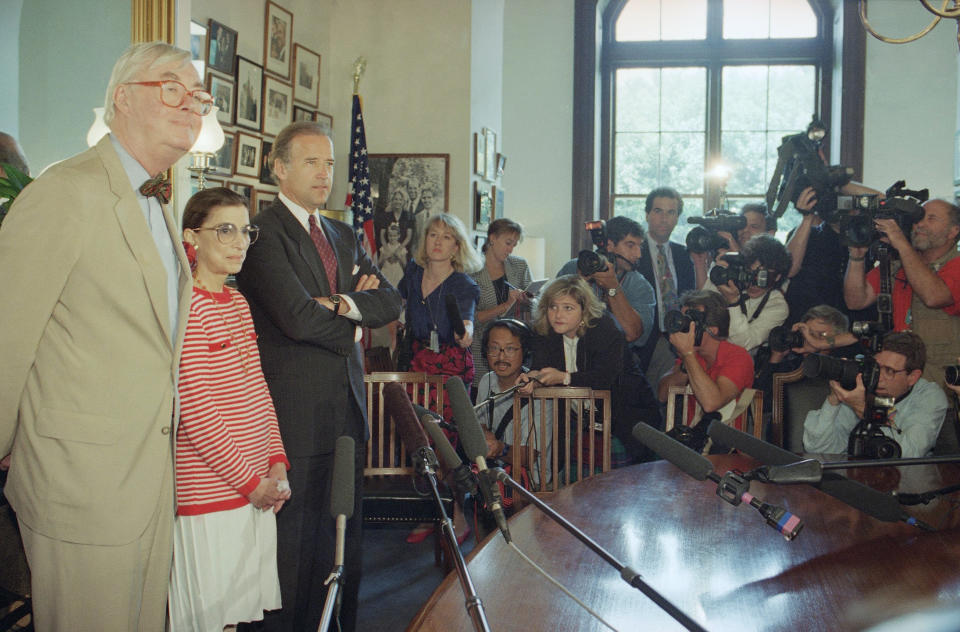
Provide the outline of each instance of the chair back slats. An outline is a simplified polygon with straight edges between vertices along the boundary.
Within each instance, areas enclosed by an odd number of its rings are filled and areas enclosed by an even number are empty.
[[[366,467],[363,476],[399,475],[409,475],[415,471],[411,460],[397,430],[395,421],[385,408],[384,387],[390,383],[399,383],[405,388],[414,403],[431,409],[442,410],[443,402],[443,376],[409,372],[374,372],[365,375],[367,416],[369,421],[370,438],[367,445]]]
[[[671,386],[668,392],[665,431],[669,431],[677,424],[687,424],[698,412],[702,412],[698,405],[690,385],[684,386]],[[748,389],[753,391],[750,402],[746,403],[741,400],[737,400],[737,408],[743,408],[743,412],[737,414],[731,419],[725,419],[724,422],[745,432],[748,430],[748,420],[752,420],[752,435],[759,439],[764,439],[763,392],[759,390]],[[740,397],[748,396],[749,391]],[[676,414],[679,407],[680,415]]]

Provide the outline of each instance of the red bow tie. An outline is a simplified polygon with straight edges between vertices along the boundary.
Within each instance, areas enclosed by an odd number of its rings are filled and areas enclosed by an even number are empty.
[[[166,179],[163,173],[144,182],[139,189],[139,192],[147,198],[154,196],[163,204],[169,203],[171,192],[171,184]]]

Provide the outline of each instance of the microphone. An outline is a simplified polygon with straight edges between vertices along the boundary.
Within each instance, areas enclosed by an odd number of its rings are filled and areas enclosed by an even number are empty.
[[[470,459],[476,463],[483,483],[479,487],[485,503],[493,515],[499,529],[508,543],[512,542],[502,505],[498,484],[490,474],[485,458],[487,446],[482,430],[463,382],[459,377],[453,376],[446,383],[446,390],[465,453]]]
[[[417,419],[409,397],[401,384],[392,381],[384,386],[383,391],[385,406],[389,411],[395,422],[403,443],[406,447],[415,463],[418,473],[433,473],[439,465],[434,451],[430,448],[425,434]]]
[[[354,477],[355,443],[352,437],[342,436],[336,440],[335,448],[330,512],[336,521],[336,534],[335,565],[341,568],[344,564],[344,550],[346,523],[353,515],[355,500]]]
[[[813,486],[845,503],[879,520],[889,522],[905,521],[913,525],[915,520],[903,511],[896,497],[851,480],[835,472],[824,472],[821,482]],[[765,464],[773,466],[787,465],[803,460],[797,455],[716,421],[709,426],[708,434],[718,443],[747,454]]]
[[[446,467],[452,471],[455,486],[464,493],[476,495],[477,491],[477,482],[469,465],[463,462],[441,429],[433,413],[424,409],[426,414],[420,414],[421,424],[440,453],[440,458]],[[415,410],[423,408],[414,404]]]
[[[749,493],[750,480],[733,472],[728,472],[721,477],[714,472],[712,464],[707,458],[661,432],[643,423],[635,424],[632,434],[635,439],[655,452],[669,462],[697,480],[710,480],[717,483],[717,496],[735,507],[744,501],[758,510],[769,526],[781,533],[788,541],[794,539],[804,527],[802,521],[786,509],[764,502]]]
[[[451,294],[446,294],[444,298],[445,302],[446,312],[452,328],[457,337],[463,337],[466,331],[461,313],[455,295]]]
[[[429,417],[438,425],[442,428],[449,431],[457,431],[456,427],[442,419],[441,415],[422,406],[415,403],[412,403],[413,407],[421,423],[425,416]]]

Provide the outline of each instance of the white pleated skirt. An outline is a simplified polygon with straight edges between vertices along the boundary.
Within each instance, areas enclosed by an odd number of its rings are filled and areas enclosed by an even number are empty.
[[[273,610],[281,607],[276,555],[277,540],[275,514],[271,511],[261,511],[248,504],[241,508],[193,516],[176,516],[174,530],[174,555],[169,592],[170,632],[221,632],[225,626],[263,619],[263,610]]]

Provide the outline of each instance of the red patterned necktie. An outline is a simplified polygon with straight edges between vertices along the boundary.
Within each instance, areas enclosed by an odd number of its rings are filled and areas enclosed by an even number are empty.
[[[143,183],[138,191],[147,198],[156,196],[163,205],[169,202],[171,193],[171,184],[166,179],[165,174],[161,173]]]
[[[324,266],[331,294],[335,294],[338,292],[337,279],[337,261],[331,245],[325,236],[318,223],[315,216],[311,214],[309,218],[310,236],[316,247]]]

